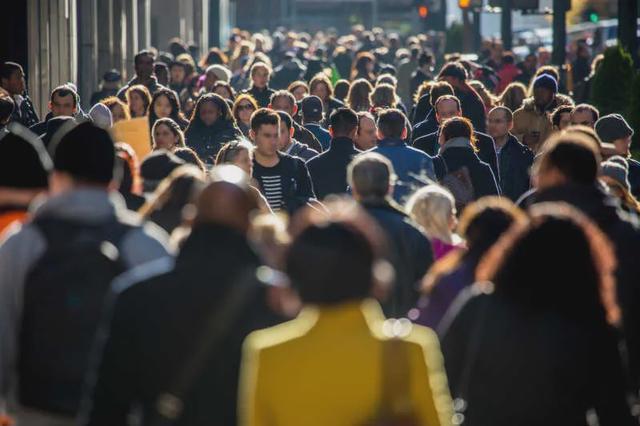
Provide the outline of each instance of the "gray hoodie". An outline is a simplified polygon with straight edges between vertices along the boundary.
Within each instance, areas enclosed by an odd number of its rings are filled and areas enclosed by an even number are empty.
[[[125,234],[118,247],[125,265],[129,269],[147,262],[166,257],[171,255],[167,234],[157,226],[149,222],[142,224],[138,216],[127,211],[124,201],[120,195],[99,189],[79,189],[34,202],[31,213],[34,218],[52,218],[61,219],[94,225],[111,221],[116,218],[128,224],[134,224],[134,228]],[[20,226],[16,225],[5,233],[0,241],[0,414],[6,405],[9,394],[15,389],[14,382],[16,367],[17,340],[21,321],[23,288],[26,276],[31,268],[46,250],[46,240],[34,224],[27,224]]]

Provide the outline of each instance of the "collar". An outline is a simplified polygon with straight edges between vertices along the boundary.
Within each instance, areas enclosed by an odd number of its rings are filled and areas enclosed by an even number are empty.
[[[387,138],[383,139],[378,142],[378,146],[383,147],[392,147],[403,146],[407,146],[405,142],[403,140],[399,139],[390,138]]]
[[[114,191],[109,192],[105,189],[95,188],[79,188],[48,198],[44,196],[36,198],[33,203],[30,209],[35,217],[53,217],[65,220],[69,220],[90,223],[100,223],[122,214],[126,211],[126,205],[122,196],[118,193]]]
[[[388,197],[383,199],[365,199],[361,200],[360,204],[364,207],[373,209],[373,208],[387,211],[407,217],[409,216],[404,212],[401,206],[397,204],[394,200]]]
[[[340,137],[335,137],[331,139],[330,146],[329,150],[335,150],[333,149],[344,150],[352,150],[355,152],[359,151],[355,147],[353,140],[347,137],[338,136]]]
[[[368,298],[363,300],[348,301],[333,305],[307,305],[303,308],[298,316],[297,321],[305,323],[310,328],[319,331],[335,332],[336,328],[343,329],[346,324],[356,328],[367,328],[371,330],[380,330],[385,318],[379,303],[373,299]]]
[[[462,137],[457,137],[446,141],[444,145],[439,149],[439,153],[443,153],[445,151],[450,148],[468,148],[474,150],[469,139]]]

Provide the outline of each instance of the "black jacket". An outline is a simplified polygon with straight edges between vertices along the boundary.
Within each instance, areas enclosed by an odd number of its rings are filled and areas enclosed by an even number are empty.
[[[418,139],[422,137],[430,134],[437,131],[439,126],[435,116],[435,111],[431,108],[427,113],[426,118],[415,125],[412,130],[412,142],[414,142]]]
[[[628,177],[630,184],[631,188],[631,192],[636,198],[640,198],[640,162],[632,158],[628,158],[627,161],[629,166],[629,170]]]
[[[268,106],[270,102],[271,95],[276,92],[268,87],[261,89],[252,86],[250,89],[243,91],[243,93],[247,93],[254,97],[258,104],[259,108],[264,108]]]
[[[323,151],[322,145],[321,144],[312,132],[307,129],[303,126],[293,121],[294,133],[294,138],[301,143],[306,145],[310,148],[320,153]]]
[[[422,95],[412,109],[411,118],[411,123],[414,125],[426,119],[428,114],[432,109],[430,97],[429,93]]]
[[[319,154],[318,151],[314,150],[310,148],[306,145],[301,143],[294,139],[292,139],[290,148],[288,152],[285,152],[289,155],[297,157],[301,159],[305,162],[313,158]]]
[[[605,194],[603,190],[597,186],[567,185],[533,193],[527,200],[530,205],[541,202],[567,202],[582,211],[599,225],[613,243],[617,260],[616,279],[617,301],[621,308],[623,320],[623,331],[627,347],[632,385],[637,392],[640,387],[640,279],[640,263],[637,258],[640,251],[640,225],[637,217],[623,212],[618,201]]]
[[[474,92],[454,89],[455,95],[460,100],[463,116],[471,120],[474,128],[477,132],[486,132],[486,117],[485,106],[481,98]]]
[[[447,149],[433,158],[435,172],[438,180],[443,179],[448,172],[452,172],[466,166],[468,168],[473,185],[475,198],[478,199],[484,196],[499,195],[500,193],[494,174],[488,164],[480,160],[474,151],[470,148],[452,147]]]
[[[522,194],[529,190],[530,186],[530,179],[529,170],[533,162],[534,156],[531,150],[527,147],[521,144],[514,136],[510,134],[508,139],[498,156],[499,158],[500,184],[503,195],[509,197],[513,202],[517,201]]]
[[[634,425],[625,398],[625,381],[614,332],[604,325],[588,326],[551,312],[542,312],[526,309],[500,294],[481,295],[473,294],[473,288],[467,288],[459,297],[443,321],[441,333],[442,348],[452,396],[464,398],[468,404],[465,416],[465,425],[520,426],[587,426],[586,413],[591,407],[595,409],[601,426]]]
[[[355,148],[352,140],[345,137],[332,138],[330,147],[328,150],[307,162],[307,166],[309,170],[316,196],[320,200],[331,194],[343,194],[347,192],[347,167],[354,157],[361,152]]]
[[[275,89],[287,89],[290,83],[303,78],[306,68],[296,59],[289,60],[275,68],[273,77],[271,80],[271,86]]]
[[[16,105],[12,114],[11,119],[12,122],[17,122],[21,124],[26,127],[30,127],[36,124],[40,121],[36,112],[33,104],[31,100],[28,96],[24,96],[23,100],[19,107]]]
[[[186,145],[194,150],[203,162],[210,164],[215,163],[215,157],[222,146],[228,142],[236,139],[243,138],[242,132],[232,123],[229,121],[218,120],[214,125],[209,127],[199,126],[193,126],[187,129],[185,135]]]
[[[258,258],[249,246],[244,236],[232,229],[215,225],[200,225],[193,229],[174,264],[149,264],[119,284],[120,292],[110,306],[111,319],[105,323],[103,330],[104,341],[101,359],[94,370],[96,381],[90,396],[91,404],[85,404],[82,425],[127,425],[127,415],[137,405],[141,407],[145,425],[150,424],[158,397],[163,392],[167,392],[200,342],[203,325],[225,300],[228,291],[246,271],[255,270],[260,264]],[[229,328],[220,345],[213,349],[203,371],[198,372],[196,380],[186,398],[183,415],[176,425],[236,425],[236,402],[242,341],[251,331],[272,325],[280,321],[266,305],[266,288],[256,281],[255,289],[243,303],[242,312]]]
[[[385,232],[389,243],[390,260],[394,267],[396,275],[395,284],[387,299],[383,304],[383,309],[387,317],[405,317],[410,309],[414,307],[420,294],[418,290],[420,281],[433,262],[433,254],[430,241],[403,211],[386,201],[373,201],[362,203],[367,212],[373,217]]]
[[[495,144],[492,137],[486,134],[478,132],[475,132],[476,144],[478,151],[478,156],[481,160],[489,165],[496,179],[500,178],[499,172]],[[439,128],[433,133],[414,140],[413,147],[433,156],[437,155],[440,147],[438,142],[439,136]]]

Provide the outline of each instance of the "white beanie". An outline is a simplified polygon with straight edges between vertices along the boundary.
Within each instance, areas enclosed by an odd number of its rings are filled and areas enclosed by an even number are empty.
[[[90,118],[97,126],[107,130],[111,128],[113,123],[112,116],[110,109],[105,105],[101,103],[97,103],[97,104],[93,106],[89,113]]]

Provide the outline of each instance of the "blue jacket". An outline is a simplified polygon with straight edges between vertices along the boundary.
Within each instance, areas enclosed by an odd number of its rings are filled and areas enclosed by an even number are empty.
[[[403,140],[390,139],[386,138],[378,142],[378,146],[368,151],[378,153],[389,159],[393,165],[397,179],[393,195],[394,200],[403,205],[409,195],[421,187],[429,183],[429,180],[435,180],[435,174],[432,159],[426,153],[408,146]]]
[[[316,123],[307,123],[303,126],[312,133],[318,140],[322,146],[323,151],[329,150],[330,146],[331,136],[329,132],[320,125]]]

